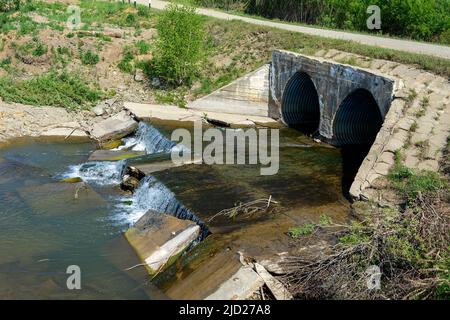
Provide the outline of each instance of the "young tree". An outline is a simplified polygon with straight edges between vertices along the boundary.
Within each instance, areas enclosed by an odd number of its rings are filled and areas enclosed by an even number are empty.
[[[156,76],[171,86],[191,85],[193,80],[197,76],[201,64],[204,60],[205,56],[205,33],[203,27],[203,21],[201,17],[195,13],[195,9],[191,7],[175,5],[169,5],[169,7],[163,12],[158,21],[156,27],[158,32],[158,36],[153,54],[153,59],[149,70],[151,75]]]

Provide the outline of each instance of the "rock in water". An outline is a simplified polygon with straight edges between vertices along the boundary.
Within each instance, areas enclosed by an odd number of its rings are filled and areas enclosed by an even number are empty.
[[[141,181],[132,176],[128,175],[124,175],[124,176],[121,183],[120,188],[125,191],[129,191],[134,192],[135,189],[139,186],[140,182]]]
[[[125,175],[128,175],[135,178],[140,181],[141,180],[146,176],[145,173],[135,167],[131,166],[130,166],[125,169]]]

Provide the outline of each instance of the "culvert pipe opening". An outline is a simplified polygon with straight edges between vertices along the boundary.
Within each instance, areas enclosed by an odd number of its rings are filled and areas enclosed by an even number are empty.
[[[288,82],[284,91],[282,102],[282,117],[284,121],[288,126],[296,128],[306,133],[312,133],[318,129],[320,120],[320,108],[318,94],[314,84],[309,75],[303,72],[297,72]]]
[[[383,123],[383,119],[378,106],[374,98],[370,92],[364,89],[357,89],[347,96],[340,105],[335,117],[333,127],[334,139],[334,144],[342,146],[349,145],[369,145],[373,143]]]

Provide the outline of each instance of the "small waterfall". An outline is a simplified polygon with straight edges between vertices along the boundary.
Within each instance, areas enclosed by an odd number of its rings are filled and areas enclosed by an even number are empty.
[[[208,233],[205,224],[193,213],[176,199],[175,195],[167,187],[152,176],[147,176],[142,180],[140,185],[131,198],[126,198],[117,208],[120,213],[117,218],[120,221],[133,224],[143,216],[150,209],[160,212],[169,214],[181,219],[194,221],[201,227],[204,235]],[[132,203],[128,205],[122,204],[126,201],[131,201]]]
[[[78,165],[70,166],[68,170],[62,175],[62,179],[79,177],[84,181],[90,183],[101,186],[108,185],[120,184],[122,178],[122,174],[126,164],[125,159],[120,161],[112,162],[89,162]]]
[[[141,122],[140,121],[138,129],[134,135],[130,137],[124,139],[124,145],[117,148],[117,150],[130,149],[136,151],[144,151],[148,154],[167,152],[170,152],[176,143],[168,139],[155,128],[149,124]]]
[[[155,178],[151,176],[147,176],[141,181],[140,185],[135,191],[133,195],[116,198],[115,213],[113,220],[121,224],[132,225],[144,215],[150,209],[163,213],[169,214],[181,219],[190,220],[196,223],[201,227],[202,231],[201,235],[198,240],[204,238],[209,232],[205,224],[192,212],[176,199],[175,195],[163,184]],[[63,174],[61,178],[69,178],[80,177],[86,182],[99,186],[114,185],[120,184],[122,179],[123,173],[127,165],[127,160],[118,161],[116,162],[102,161],[90,162],[72,166]],[[148,124],[141,122],[136,132],[133,136],[122,139],[125,144],[113,150],[119,150],[130,149],[136,151],[144,151],[148,154],[169,153],[176,147],[176,143],[168,139],[155,128]],[[181,147],[182,152],[190,152],[189,148]]]
[[[120,184],[123,171],[126,165],[126,160],[115,162],[88,162],[83,164],[71,166],[69,168],[66,172],[62,174],[62,179],[80,177],[86,182],[101,186],[108,185]],[[133,136],[123,139],[124,143],[125,144],[114,150],[131,149],[135,151],[144,151],[148,154],[163,153],[169,153],[176,143],[168,139],[155,128],[148,124],[141,122],[140,121],[138,129]]]

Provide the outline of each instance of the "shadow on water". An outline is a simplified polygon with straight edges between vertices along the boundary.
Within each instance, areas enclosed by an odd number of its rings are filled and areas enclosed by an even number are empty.
[[[350,188],[363,161],[367,155],[371,147],[371,144],[364,144],[362,145],[349,145],[341,147],[342,165],[342,191],[344,196],[348,199],[350,199]]]

